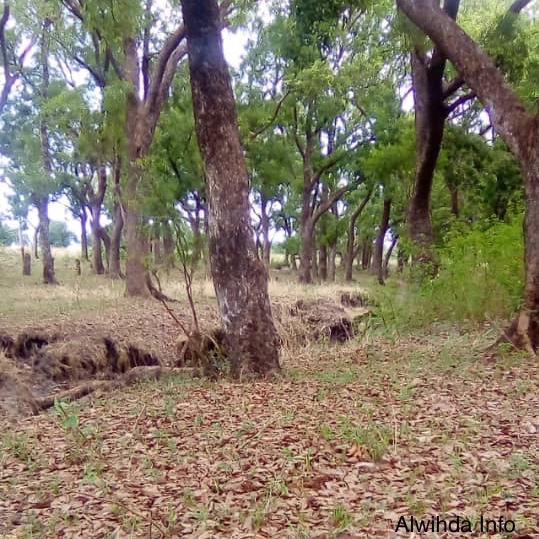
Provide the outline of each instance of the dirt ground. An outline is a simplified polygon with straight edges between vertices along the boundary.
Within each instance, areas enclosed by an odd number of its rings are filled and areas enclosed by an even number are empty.
[[[400,519],[467,518],[476,527],[473,533],[429,532],[428,537],[486,537],[524,539],[539,536],[539,363],[520,354],[505,353],[495,362],[486,360],[482,351],[493,335],[488,329],[465,331],[461,328],[446,328],[427,336],[398,334],[370,329],[343,343],[322,339],[288,339],[282,348],[283,377],[268,382],[211,381],[182,374],[106,392],[98,392],[73,403],[62,402],[48,412],[12,421],[0,416],[0,538],[261,538],[323,538],[416,537],[420,534],[397,527]],[[78,291],[79,300],[56,303],[51,316],[38,300],[41,288],[10,289],[0,300],[1,328],[14,334],[31,327],[71,338],[104,332],[123,342],[136,338],[164,359],[173,357],[178,328],[157,302],[134,302],[123,299],[113,283],[106,301],[95,306],[92,284]],[[296,305],[297,300],[338,297],[339,288],[307,289],[272,283],[276,306]],[[514,532],[482,533],[478,528],[481,518],[515,522]],[[211,295],[200,292],[201,318],[213,316]],[[173,306],[181,314],[185,302]]]

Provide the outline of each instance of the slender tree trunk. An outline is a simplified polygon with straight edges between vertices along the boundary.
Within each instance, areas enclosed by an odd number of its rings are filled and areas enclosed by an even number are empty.
[[[87,216],[85,207],[82,207],[79,215],[81,227],[81,258],[87,261],[89,260],[88,249],[87,225]]]
[[[37,205],[39,221],[39,240],[43,270],[43,280],[44,284],[58,284],[55,273],[54,266],[54,260],[52,256],[51,247],[49,237],[49,225],[48,208],[49,200],[47,195],[37,200]]]
[[[183,17],[188,39],[188,50],[195,122],[199,145],[204,164],[209,200],[209,248],[211,269],[224,331],[226,352],[231,362],[232,374],[237,377],[247,372],[265,375],[279,370],[278,337],[273,321],[268,293],[267,272],[257,256],[250,220],[248,173],[241,145],[234,96],[230,77],[223,53],[219,9],[215,0],[182,0]]]
[[[24,253],[23,256],[23,276],[30,276],[31,274],[31,257],[30,253]]]
[[[33,241],[33,251],[34,257],[35,259],[39,259],[39,223],[34,230]]]
[[[451,211],[454,216],[459,217],[459,205],[458,190],[458,186],[454,184],[450,184],[449,183],[448,188],[450,192],[451,200]]]
[[[262,259],[268,271],[270,267],[271,251],[271,241],[269,237],[270,225],[270,218],[267,212],[267,208],[269,201],[262,195],[261,210],[261,227],[263,243],[262,244]]]
[[[94,205],[90,209],[92,216],[91,222],[92,244],[93,273],[100,275],[104,273],[104,269],[100,231],[100,214],[101,210],[100,206]]]
[[[355,256],[356,247],[355,246],[355,231],[357,220],[367,204],[372,194],[372,190],[369,190],[366,196],[358,207],[353,213],[350,218],[348,229],[347,242],[345,258],[345,281],[349,282],[352,281],[353,275],[353,264]]]
[[[124,278],[121,268],[121,262],[120,253],[122,234],[124,225],[123,212],[120,196],[121,166],[121,161],[119,157],[115,157],[113,169],[114,185],[114,198],[113,223],[110,241],[109,262],[109,276],[113,279]]]
[[[153,223],[152,230],[152,246],[153,260],[154,264],[158,265],[162,264],[163,260],[161,248],[161,225],[159,221]]]
[[[407,262],[408,255],[402,247],[399,247],[398,251],[397,252],[397,265],[399,273],[403,271],[405,266]]]
[[[336,243],[333,243],[330,248],[328,260],[328,280],[332,282],[336,281],[336,265],[337,247]]]
[[[383,261],[384,241],[389,225],[391,206],[391,199],[385,199],[383,209],[379,230],[375,245],[373,264],[371,270],[373,274],[378,275],[383,271],[382,265]]]
[[[165,267],[168,269],[174,267],[175,255],[175,250],[173,233],[171,225],[167,222],[162,222],[163,234],[163,246],[165,262]]]
[[[52,256],[49,235],[49,218],[48,214],[49,194],[37,196],[35,196],[39,219],[39,240],[41,252],[43,268],[43,280],[45,284],[58,284],[55,273],[54,266],[54,260]],[[48,64],[49,44],[49,34],[48,29],[51,23],[50,21],[44,20],[41,41],[41,49],[40,54],[42,74],[41,97],[45,102],[48,98],[49,92],[49,68]],[[46,116],[43,115],[40,122],[40,139],[43,168],[48,180],[52,181],[52,174],[53,170],[50,149],[49,130]]]
[[[298,267],[295,253],[293,253],[290,258],[290,263],[291,269],[295,272],[299,271],[298,270]]]
[[[325,243],[321,243],[319,251],[319,278],[324,281],[327,281],[328,277],[328,255],[327,246]]]
[[[385,280],[389,274],[389,264],[391,257],[393,251],[398,240],[398,235],[394,234],[392,241],[388,249],[384,258],[383,264],[379,273],[378,279],[380,284],[385,284]]]

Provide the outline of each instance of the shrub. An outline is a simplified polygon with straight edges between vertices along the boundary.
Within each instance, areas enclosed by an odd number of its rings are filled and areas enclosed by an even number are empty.
[[[509,223],[488,220],[479,223],[465,231],[455,228],[448,236],[445,246],[438,250],[440,268],[437,276],[421,285],[410,284],[404,292],[395,289],[386,291],[381,299],[383,320],[392,320],[401,326],[419,326],[440,321],[469,321],[478,323],[498,318],[508,318],[518,308],[522,293],[524,277],[522,219],[516,219]]]

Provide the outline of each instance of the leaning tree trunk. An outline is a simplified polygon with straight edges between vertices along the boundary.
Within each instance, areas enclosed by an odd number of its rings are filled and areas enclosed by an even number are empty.
[[[390,213],[391,209],[391,199],[385,199],[383,209],[378,235],[376,240],[373,261],[371,270],[374,275],[379,275],[382,267],[383,261],[384,239],[389,226]]]
[[[398,240],[398,235],[394,234],[392,241],[386,253],[381,267],[378,276],[378,280],[380,284],[385,285],[385,280],[389,274],[389,265],[392,253]]]
[[[436,272],[432,248],[433,236],[430,205],[434,173],[441,147],[446,116],[444,106],[442,85],[445,62],[441,63],[436,69],[426,63],[423,53],[416,52],[412,53],[412,72],[414,85],[416,129],[416,172],[414,190],[411,198],[408,217],[410,236],[414,246],[414,261],[420,264],[430,265],[433,272]]]
[[[43,267],[43,280],[44,284],[58,284],[55,273],[54,266],[54,260],[52,256],[51,247],[49,237],[49,225],[48,206],[49,200],[47,195],[40,198],[37,202],[37,206],[39,221],[39,242]]]
[[[257,258],[254,238],[250,223],[249,192],[249,178],[241,144],[233,91],[230,76],[223,53],[219,9],[216,0],[181,0],[183,15],[188,41],[188,53],[196,130],[208,188],[209,212],[209,246],[211,270],[225,336],[225,350],[231,362],[232,375],[238,377],[247,372],[266,374],[279,370],[278,337],[273,321],[268,293],[267,273],[262,262]]]
[[[39,223],[34,230],[33,241],[33,254],[35,259],[39,259]]]
[[[510,328],[501,339],[509,341],[519,348],[535,354],[539,343],[539,114],[532,115],[509,85],[491,58],[449,17],[437,5],[415,0],[397,0],[398,5],[414,23],[429,35],[455,67],[460,75],[477,95],[484,106],[490,110],[493,126],[504,139],[511,150],[520,160],[523,172],[526,202],[526,210],[524,226],[525,254],[525,285],[521,307]],[[528,2],[513,2],[511,10],[516,6],[521,10]]]

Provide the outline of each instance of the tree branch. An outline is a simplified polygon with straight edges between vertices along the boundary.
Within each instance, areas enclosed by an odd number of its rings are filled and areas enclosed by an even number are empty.
[[[525,152],[528,145],[528,138],[533,131],[535,119],[529,115],[526,108],[513,91],[490,57],[443,11],[425,0],[397,0],[397,5],[410,19],[433,39],[436,44],[453,64],[471,89],[476,93],[483,105],[490,110],[494,126],[504,137],[511,150],[524,161],[529,157]]]
[[[273,114],[269,121],[267,123],[251,134],[250,140],[254,140],[261,134],[269,128],[275,121],[284,102],[290,93],[288,89],[278,102]]]
[[[312,215],[313,226],[321,216],[332,207],[332,205],[336,202],[347,192],[353,189],[355,185],[354,182],[340,188],[336,191],[323,202]]]
[[[469,93],[462,95],[446,107],[446,115],[449,115],[455,110],[459,107],[467,102],[476,98],[476,94],[473,92],[469,92]]]

